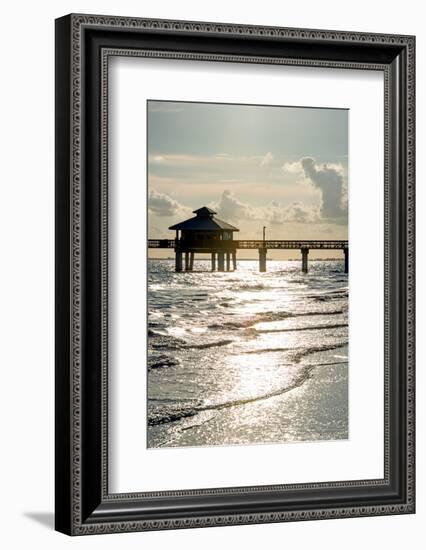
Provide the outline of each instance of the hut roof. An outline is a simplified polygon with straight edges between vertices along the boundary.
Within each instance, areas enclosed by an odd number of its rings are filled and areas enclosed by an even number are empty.
[[[170,230],[202,231],[220,231],[224,230],[231,231],[239,231],[239,229],[231,225],[226,222],[215,217],[216,212],[207,207],[203,207],[194,211],[196,216],[169,227]]]
[[[217,212],[205,206],[193,211],[193,213],[197,214],[197,216],[207,216],[211,217],[215,215]]]

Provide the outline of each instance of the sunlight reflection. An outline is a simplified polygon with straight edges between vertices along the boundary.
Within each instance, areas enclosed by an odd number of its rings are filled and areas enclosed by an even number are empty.
[[[150,446],[206,445],[343,438],[347,437],[347,275],[341,273],[341,263],[313,262],[309,275],[301,275],[297,262],[268,262],[268,272],[259,274],[257,261],[240,262],[238,272],[212,273],[207,270],[197,272],[176,274],[173,270],[173,262],[155,262],[149,276],[156,290],[149,299],[149,396],[148,409]]]

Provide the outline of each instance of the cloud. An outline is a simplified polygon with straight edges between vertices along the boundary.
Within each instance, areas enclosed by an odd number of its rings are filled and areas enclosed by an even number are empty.
[[[313,206],[305,205],[299,202],[294,202],[285,207],[278,205],[271,204],[270,213],[269,212],[270,223],[274,224],[293,223],[316,223],[321,221],[318,208]]]
[[[285,162],[283,166],[282,165],[282,170],[287,173],[294,174],[302,173],[303,169],[300,161],[297,161],[293,162]]]
[[[249,220],[262,219],[258,217],[258,209],[240,201],[239,201],[231,191],[224,190],[218,203],[213,206],[219,216],[224,218],[226,220]]]
[[[263,167],[269,165],[274,159],[272,152],[268,152],[264,155],[232,155],[225,152],[219,152],[211,155],[183,154],[169,153],[150,153],[148,156],[148,163],[157,169],[159,165],[173,167],[184,167],[190,169],[200,167],[204,170],[207,168],[222,168],[228,170],[232,167],[240,168],[245,167],[250,170],[256,167]]]
[[[265,207],[254,207],[241,201],[229,190],[225,190],[222,194],[218,203],[211,205],[218,213],[219,217],[223,217],[224,220],[237,221],[260,221],[277,225],[288,223],[315,223],[321,221],[318,207],[303,204],[299,202],[293,202],[287,205],[283,205],[277,201],[273,201]]]
[[[188,214],[191,210],[182,205],[177,201],[165,194],[157,191],[154,189],[150,189],[148,197],[148,208],[151,213],[160,216],[172,216]]]
[[[309,180],[314,187],[320,190],[321,196],[320,214],[323,219],[329,220],[342,221],[347,218],[347,192],[343,176],[343,166],[334,164],[328,164],[316,165],[314,159],[306,157],[300,160],[301,165],[304,172],[305,178]]]
[[[264,167],[270,164],[274,158],[272,153],[271,152],[267,152],[261,160],[260,165],[260,167]]]
[[[316,189],[321,193],[321,200],[319,214],[323,220],[338,223],[347,223],[347,209],[348,207],[347,186],[344,179],[344,169],[342,165],[337,163],[327,163],[319,164],[315,163],[314,159],[309,157],[305,157],[297,161],[284,163],[282,170],[290,174],[300,174]]]

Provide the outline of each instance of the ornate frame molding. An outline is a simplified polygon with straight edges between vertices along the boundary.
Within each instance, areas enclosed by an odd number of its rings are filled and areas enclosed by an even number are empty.
[[[414,513],[414,245],[415,95],[414,88],[415,70],[415,37],[300,29],[84,15],[71,15],[57,21],[57,82],[57,154],[60,158],[57,170],[57,194],[67,193],[62,179],[69,177],[68,194],[57,207],[57,216],[69,215],[69,227],[57,221],[57,234],[60,247],[68,239],[69,249],[59,254],[57,278],[69,278],[69,289],[60,287],[57,303],[69,302],[69,317],[59,310],[58,332],[67,330],[67,335],[60,337],[57,358],[57,425],[62,431],[69,420],[69,431],[57,435],[58,484],[68,483],[68,488],[57,491],[57,529],[74,535],[208,526],[409,513]],[[385,81],[385,416],[385,475],[383,480],[371,480],[277,486],[149,493],[109,494],[107,469],[108,365],[107,341],[108,297],[108,224],[107,207],[108,195],[107,148],[108,98],[108,60],[112,56],[131,56],[250,63],[265,63],[384,71]],[[88,79],[84,72],[88,62],[88,32],[104,31],[129,34],[181,36],[224,37],[246,40],[280,41],[304,44],[323,44],[328,48],[366,45],[404,58],[397,67],[394,61],[381,62],[264,55],[178,51],[167,49],[121,47],[112,44],[99,46],[100,113],[99,125],[100,145],[100,228],[99,289],[100,405],[98,430],[100,434],[98,498],[94,496],[93,486],[88,489],[84,463],[85,435],[84,426],[87,421],[85,379],[85,334],[87,259],[86,232],[93,230],[87,219],[85,199],[87,127]],[[133,519],[120,511],[128,505],[135,506],[144,499],[208,496],[243,495],[268,491],[272,493],[386,487],[391,483],[391,440],[396,434],[391,431],[392,401],[391,344],[393,284],[401,284],[405,340],[398,345],[398,357],[401,364],[399,375],[404,377],[403,383],[405,415],[405,470],[401,473],[404,498],[378,504],[323,506],[307,505],[306,510],[288,509],[239,513],[192,514],[185,517],[144,518],[143,510]],[[392,111],[402,94],[406,108],[406,133],[397,139]],[[391,270],[396,255],[401,263],[405,281],[393,280]],[[390,227],[396,221],[400,232],[401,250],[395,250]],[[392,178],[399,177],[397,194],[401,203],[396,204],[391,190]],[[69,390],[69,402],[60,405],[65,387]],[[62,127],[67,104],[69,113],[69,121]],[[397,160],[392,156],[396,149],[402,152]],[[64,79],[69,80],[65,90],[60,89]],[[406,75],[399,72],[404,61]],[[94,501],[101,499],[100,506],[94,508]],[[71,154],[64,160],[67,146]]]

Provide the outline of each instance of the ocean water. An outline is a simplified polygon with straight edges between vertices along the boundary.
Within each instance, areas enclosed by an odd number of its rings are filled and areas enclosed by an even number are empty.
[[[210,262],[196,260],[193,272],[174,273],[174,260],[148,260],[148,414],[147,447],[173,447],[348,439],[348,275],[343,272],[343,261],[309,261],[309,274],[302,274],[300,261],[268,261],[266,274],[258,272],[258,261],[239,261],[236,272],[210,272]]]

